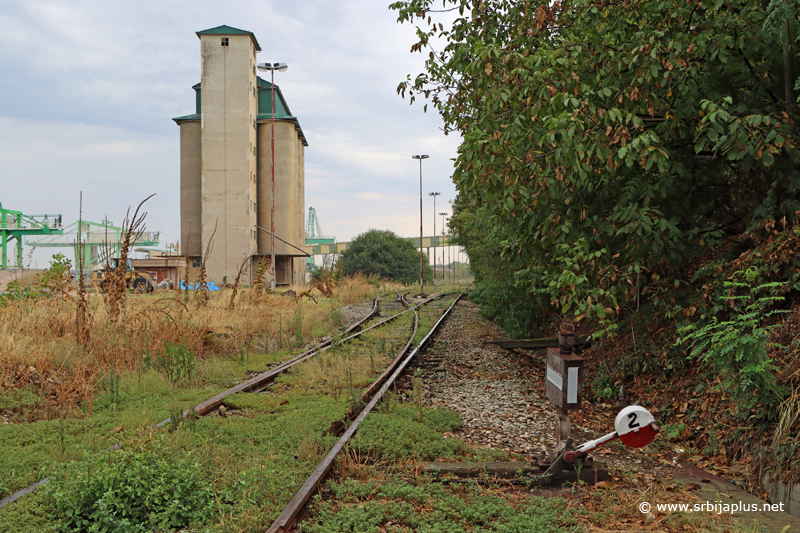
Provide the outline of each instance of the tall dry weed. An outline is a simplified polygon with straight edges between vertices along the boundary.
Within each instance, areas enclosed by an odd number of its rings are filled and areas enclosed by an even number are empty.
[[[240,281],[246,267],[250,260],[249,256],[243,259],[238,269],[237,275],[236,275],[230,300],[228,308],[233,311],[235,307],[235,302],[237,294]]]
[[[133,295],[128,298],[125,311],[125,320],[115,321],[102,298],[86,297],[87,326],[91,330],[83,346],[74,334],[78,300],[44,296],[36,300],[20,300],[0,308],[0,390],[27,388],[42,397],[41,410],[25,415],[32,419],[57,416],[57,409],[91,405],[96,390],[110,370],[112,362],[116,373],[141,370],[148,360],[154,360],[171,345],[184,347],[197,361],[213,357],[233,359],[238,357],[249,336],[253,339],[250,349],[260,349],[262,344],[254,339],[278,339],[280,333],[285,344],[301,345],[335,329],[330,312],[339,306],[361,302],[375,295],[377,289],[360,277],[335,288],[331,298],[321,299],[318,306],[306,300],[297,301],[274,294],[266,294],[257,299],[247,297],[236,300],[231,289],[211,293],[206,307],[191,306],[170,297],[157,299],[150,295]],[[228,306],[232,295],[237,305],[234,311]]]
[[[206,245],[203,255],[200,268],[196,290],[197,303],[200,307],[204,307],[208,304],[209,298],[209,293],[206,272],[206,265],[212,251],[214,239],[217,229],[217,225],[215,221],[215,227]],[[188,258],[187,260],[187,273],[188,271]],[[188,278],[187,281],[187,285],[186,290],[188,290]]]
[[[184,279],[184,285],[182,291],[178,287],[176,291],[176,300],[180,300],[181,292],[183,293],[183,299],[184,303],[188,302],[189,296],[189,283],[190,261],[189,252],[191,244],[191,224],[190,222],[186,238],[186,245],[184,251],[185,270]]]
[[[263,295],[265,288],[265,276],[268,266],[266,259],[262,259],[259,263],[256,271],[254,283],[251,291],[251,295],[253,298],[257,298]]]
[[[82,222],[82,192],[81,190],[79,204],[78,236],[77,245],[77,251],[78,285],[76,303],[76,341],[79,346],[85,346],[89,340],[90,334],[90,329],[88,323],[89,317],[87,311],[88,306],[86,292],[84,273],[85,266],[83,261],[85,245],[82,240],[81,234]]]
[[[123,223],[123,232],[119,250],[120,251],[119,262],[113,273],[110,283],[106,284],[108,288],[106,300],[106,304],[112,324],[119,322],[125,301],[127,282],[126,277],[127,261],[131,243],[136,241],[146,229],[145,224],[146,212],[140,215],[139,212],[143,204],[156,194],[152,194],[143,200],[137,207],[131,218],[129,208]]]

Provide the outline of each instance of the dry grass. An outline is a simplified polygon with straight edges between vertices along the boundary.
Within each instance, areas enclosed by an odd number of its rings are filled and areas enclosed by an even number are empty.
[[[712,511],[704,512],[662,512],[655,509],[655,504],[662,503],[687,504],[691,505],[703,503],[707,500],[706,496],[696,492],[697,488],[694,484],[681,485],[671,480],[657,480],[653,482],[641,482],[635,475],[622,477],[612,475],[609,481],[602,482],[595,486],[583,487],[564,496],[569,500],[568,507],[585,509],[586,513],[581,516],[580,521],[591,532],[661,532],[700,531],[710,533],[720,533],[738,530],[729,514],[718,514]],[[650,513],[642,513],[639,506],[640,502],[648,502],[653,505]]]
[[[198,306],[203,307],[207,305],[209,300],[209,294],[206,271],[206,266],[213,249],[213,243],[217,228],[216,222],[214,229],[206,245],[205,251],[204,251],[197,281],[197,289],[195,293]],[[187,277],[188,277],[189,262],[187,257],[186,263]],[[187,280],[187,290],[188,288],[188,278]]]
[[[76,300],[51,297],[12,302],[0,308],[0,391],[27,387],[46,399],[47,408],[35,418],[57,417],[61,407],[89,406],[97,388],[112,365],[116,372],[140,371],[148,360],[164,353],[168,344],[183,345],[198,360],[207,360],[213,357],[235,358],[248,345],[251,352],[266,351],[276,346],[295,347],[313,340],[312,332],[334,331],[331,311],[340,306],[361,302],[377,294],[377,288],[361,277],[344,280],[335,290],[333,297],[320,299],[318,304],[306,299],[295,300],[277,295],[266,295],[256,299],[245,297],[238,298],[235,311],[229,308],[233,291],[229,289],[212,293],[207,305],[201,305],[194,299],[186,304],[164,292],[147,295],[128,295],[126,304],[115,318],[99,294],[89,294],[86,303],[90,334],[83,345],[76,341]]]

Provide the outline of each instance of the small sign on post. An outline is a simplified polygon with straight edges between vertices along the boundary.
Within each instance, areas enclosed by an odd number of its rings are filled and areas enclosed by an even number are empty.
[[[546,369],[545,392],[547,397],[555,407],[565,410],[579,409],[581,406],[584,359],[573,354],[574,340],[574,331],[566,331],[564,326],[572,326],[564,324],[559,332],[559,350],[548,348],[546,354]]]

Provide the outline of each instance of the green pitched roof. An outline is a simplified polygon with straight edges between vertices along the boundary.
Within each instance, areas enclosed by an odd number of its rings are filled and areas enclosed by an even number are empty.
[[[271,119],[271,105],[272,85],[273,84],[257,75],[258,99],[258,112],[257,119],[260,121]],[[275,84],[275,118],[278,120],[283,120],[295,123],[300,137],[304,145],[308,146],[307,140],[299,124],[297,117],[293,116],[279,86]],[[192,87],[196,92],[195,105],[196,103],[196,110],[194,114],[173,118],[174,121],[179,124],[183,121],[192,121],[201,119],[201,110],[202,88],[199,82]]]
[[[258,96],[258,108],[259,118],[267,118],[271,117],[271,100],[272,86],[270,82],[257,76]],[[277,97],[275,103],[275,118],[294,118],[291,113],[288,106],[278,85],[275,85],[275,92]],[[264,113],[268,116],[263,117]]]
[[[231,27],[226,25],[222,25],[217,27],[196,32],[198,38],[202,35],[249,35],[254,43],[256,50],[260,52],[261,48],[252,32]]]

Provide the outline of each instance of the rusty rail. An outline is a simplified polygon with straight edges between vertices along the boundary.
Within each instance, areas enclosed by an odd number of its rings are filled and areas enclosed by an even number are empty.
[[[346,443],[355,433],[358,427],[368,414],[382,398],[384,394],[405,369],[408,364],[421,351],[443,323],[455,305],[467,290],[468,286],[456,298],[427,334],[413,350],[404,357],[400,356],[392,363],[395,367],[389,378],[384,378],[383,384],[366,406],[350,425],[345,432],[301,487],[283,511],[269,528],[266,533],[288,533],[295,524],[300,513],[329,472],[333,465],[333,460]],[[411,336],[411,341],[416,333],[416,325]],[[431,298],[421,303],[417,307],[434,299]],[[403,351],[407,350],[408,345]]]

